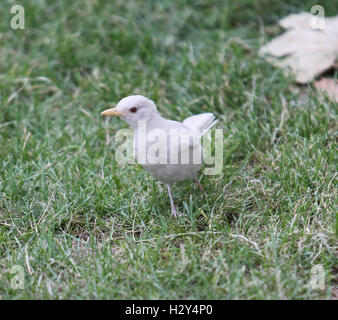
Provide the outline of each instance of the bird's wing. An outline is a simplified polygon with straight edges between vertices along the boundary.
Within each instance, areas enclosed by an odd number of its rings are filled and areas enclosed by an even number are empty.
[[[199,130],[200,134],[200,136],[202,136],[212,127],[219,121],[214,119],[215,118],[214,114],[210,113],[204,113],[202,114],[196,115],[188,117],[188,118],[183,121],[183,125],[193,130]]]
[[[202,150],[200,140],[200,136],[194,133],[194,131],[188,127],[183,126],[175,133],[171,133],[169,138],[170,154],[171,159],[178,159],[174,163],[184,164],[201,164],[202,158]],[[173,164],[173,162],[169,162]]]

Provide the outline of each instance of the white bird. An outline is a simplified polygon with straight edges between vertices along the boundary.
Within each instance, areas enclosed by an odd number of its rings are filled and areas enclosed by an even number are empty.
[[[139,163],[157,180],[164,182],[167,186],[170,199],[172,215],[176,217],[178,213],[174,202],[171,187],[172,183],[190,179],[194,179],[197,183],[201,191],[205,193],[202,186],[197,178],[197,173],[201,167],[202,159],[202,148],[200,139],[217,121],[212,113],[205,113],[189,117],[182,122],[165,119],[160,115],[154,102],[151,100],[141,95],[132,95],[126,97],[119,101],[115,108],[107,109],[100,114],[103,116],[118,116],[128,124],[134,131],[134,155]]]

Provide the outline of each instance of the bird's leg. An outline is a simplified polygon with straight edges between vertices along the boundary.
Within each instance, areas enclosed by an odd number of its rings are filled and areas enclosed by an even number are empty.
[[[172,194],[171,187],[172,186],[168,185],[167,184],[168,192],[170,199],[171,206],[172,216],[177,217],[178,213],[176,209],[176,207],[174,203]]]
[[[194,178],[194,179],[198,185],[200,189],[204,194],[205,195],[207,195],[203,187],[198,179],[199,178]]]

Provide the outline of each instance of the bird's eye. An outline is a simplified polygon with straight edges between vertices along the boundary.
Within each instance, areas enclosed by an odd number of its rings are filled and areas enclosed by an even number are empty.
[[[137,108],[136,107],[132,107],[131,109],[130,107],[130,112],[135,113],[137,112]]]

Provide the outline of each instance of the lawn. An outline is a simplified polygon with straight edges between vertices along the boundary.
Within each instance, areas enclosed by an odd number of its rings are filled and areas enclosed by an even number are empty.
[[[20,1],[25,9],[25,30],[11,30],[10,25],[12,1],[4,0],[0,5],[0,299],[338,299],[336,218],[337,182],[336,172],[337,104],[318,95],[312,85],[296,86],[293,79],[258,56],[260,46],[279,34],[276,21],[287,14],[310,10],[317,1],[248,1],[159,0],[155,1],[90,0],[74,1]],[[196,184],[187,181],[173,186],[175,201],[182,216],[177,219],[171,217],[170,202],[164,185],[155,181],[138,165],[119,165],[115,158],[115,132],[127,125],[117,119],[105,120],[98,115],[103,110],[129,94],[142,94],[155,101],[161,114],[173,120],[181,120],[196,113],[213,112],[219,120],[216,128],[223,129],[224,147],[222,174],[214,176],[199,175],[208,197],[203,196]],[[328,15],[338,14],[333,0],[321,1]],[[320,270],[325,286],[312,286],[316,270]],[[14,281],[20,274],[24,276],[22,283]]]

